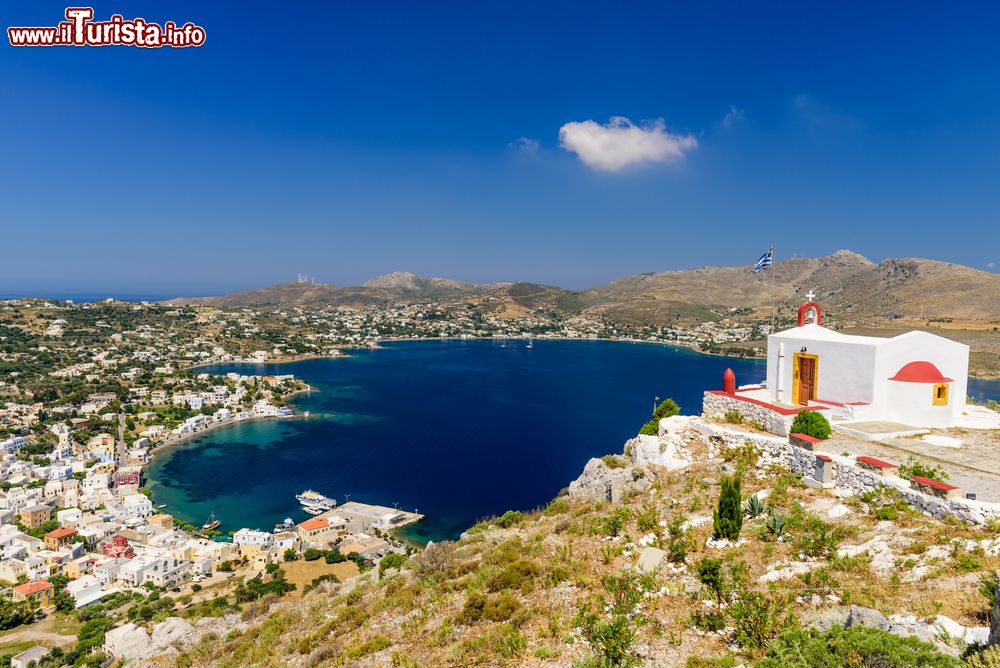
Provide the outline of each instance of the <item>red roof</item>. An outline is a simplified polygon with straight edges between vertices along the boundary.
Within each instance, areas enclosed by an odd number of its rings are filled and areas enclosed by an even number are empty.
[[[913,476],[912,481],[920,484],[947,492],[958,489],[958,487],[923,477],[919,476]]]
[[[58,528],[45,534],[46,538],[52,538],[59,539],[69,537],[74,535],[77,533],[76,529],[63,527],[64,528]]]
[[[303,522],[298,526],[307,531],[311,530],[324,528],[328,526],[328,521],[324,518],[314,518]]]
[[[35,581],[19,585],[13,587],[13,591],[22,595],[27,596],[52,588],[52,584],[46,580],[35,580]]]
[[[935,365],[926,361],[914,361],[903,366],[890,380],[915,383],[944,383],[953,382],[953,379],[944,377]]]
[[[870,456],[857,456],[857,461],[870,466],[882,469],[897,468],[899,466]]]

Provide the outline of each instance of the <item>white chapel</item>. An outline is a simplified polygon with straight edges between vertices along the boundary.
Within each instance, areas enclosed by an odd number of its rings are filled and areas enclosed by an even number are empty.
[[[966,408],[969,356],[969,346],[927,332],[913,331],[889,338],[843,334],[822,326],[822,310],[809,294],[799,310],[797,326],[768,336],[767,379],[766,386],[769,400],[775,404],[834,407],[858,420],[885,420],[923,428],[952,426],[957,424]]]

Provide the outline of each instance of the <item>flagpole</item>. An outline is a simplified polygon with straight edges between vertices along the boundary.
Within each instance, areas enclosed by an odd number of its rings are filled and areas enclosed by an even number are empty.
[[[771,270],[771,334],[775,334],[775,311],[774,288],[774,273],[776,269],[776,258],[774,252],[774,242],[772,242],[771,251],[771,256],[772,263],[770,268]]]

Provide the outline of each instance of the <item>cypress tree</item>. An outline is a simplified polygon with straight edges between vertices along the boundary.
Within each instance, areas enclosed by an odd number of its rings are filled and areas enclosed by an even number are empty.
[[[713,514],[714,539],[738,540],[742,526],[743,518],[741,492],[741,481],[739,477],[723,476],[721,480],[721,489],[718,508]]]

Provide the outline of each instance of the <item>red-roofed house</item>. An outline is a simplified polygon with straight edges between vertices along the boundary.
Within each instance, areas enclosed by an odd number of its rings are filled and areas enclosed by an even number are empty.
[[[325,547],[337,539],[346,535],[346,520],[338,516],[312,518],[303,522],[296,527],[296,531],[301,542],[307,546]]]
[[[47,548],[54,551],[57,551],[73,542],[73,537],[77,535],[77,530],[73,528],[61,527],[49,532],[44,535],[44,541]]]
[[[41,579],[12,587],[12,598],[14,602],[27,601],[32,601],[36,602],[43,608],[49,608],[53,606],[54,589],[52,584],[46,580]]]

